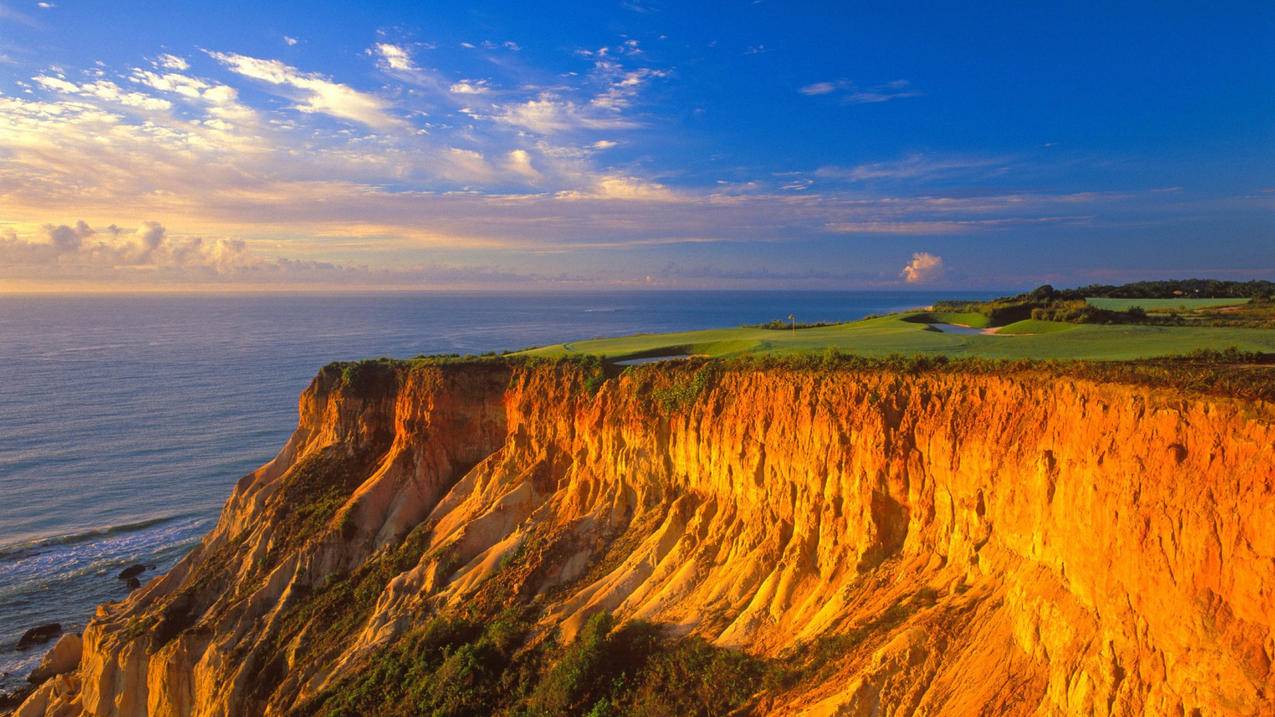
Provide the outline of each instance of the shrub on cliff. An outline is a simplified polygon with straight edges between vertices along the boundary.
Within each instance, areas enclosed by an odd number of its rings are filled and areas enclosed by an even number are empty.
[[[710,384],[716,377],[721,364],[713,362],[704,362],[689,378],[682,372],[675,373],[670,383],[655,388],[651,394],[651,398],[662,406],[665,411],[672,412],[683,408],[691,404]]]
[[[379,652],[354,674],[299,708],[296,714],[347,717],[358,715],[502,715],[525,717],[634,714],[704,716],[722,714],[746,703],[761,683],[767,663],[743,653],[716,647],[697,637],[672,638],[659,626],[637,620],[620,626],[608,612],[591,616],[573,642],[561,648],[551,640],[527,644],[535,626],[534,614],[525,606],[504,610],[485,625],[475,619],[438,616]]]

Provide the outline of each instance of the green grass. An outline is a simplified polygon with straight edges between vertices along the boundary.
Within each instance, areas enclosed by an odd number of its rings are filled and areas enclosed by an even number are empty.
[[[1150,312],[1191,311],[1200,309],[1242,305],[1250,302],[1248,298],[1090,298],[1085,299],[1087,303],[1098,308],[1114,311],[1125,311],[1136,306]]]
[[[1072,330],[1078,328],[1076,324],[1061,322],[1031,319],[1027,319],[998,328],[997,334],[1005,336],[1043,334]]]
[[[528,356],[554,357],[595,355],[611,359],[666,355],[670,356],[690,354],[718,357],[757,355],[791,355],[835,349],[862,356],[882,357],[894,354],[1015,359],[1082,359],[1127,360],[1183,354],[1198,350],[1223,350],[1232,347],[1245,352],[1275,353],[1275,330],[1244,327],[1072,324],[1030,321],[1012,323],[1002,335],[963,335],[942,333],[918,321],[918,313],[904,313],[830,326],[783,332],[752,328],[727,328],[665,334],[645,334],[551,345],[522,352]]]
[[[972,328],[987,328],[990,324],[990,320],[986,315],[975,312],[933,312],[928,315],[934,323],[941,323],[965,326]]]

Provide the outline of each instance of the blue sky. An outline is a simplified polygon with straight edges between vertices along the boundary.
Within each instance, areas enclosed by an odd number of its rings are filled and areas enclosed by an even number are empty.
[[[559,288],[607,286],[845,288],[917,286],[999,288],[1175,276],[1275,277],[1275,9],[1270,3],[1177,4],[814,4],[763,2],[676,3],[633,0],[611,3],[151,3],[0,0],[0,288],[290,287]]]

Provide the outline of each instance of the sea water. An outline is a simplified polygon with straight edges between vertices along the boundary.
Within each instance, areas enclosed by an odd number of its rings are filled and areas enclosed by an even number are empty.
[[[13,687],[33,668],[48,645],[25,651],[15,650],[21,632],[40,623],[59,622],[69,631],[81,629],[97,603],[125,598],[129,589],[115,575],[130,564],[147,565],[143,581],[170,567],[210,529],[235,480],[271,458],[294,428],[298,395],[322,365],[335,360],[442,353],[481,353],[604,336],[734,326],[795,316],[804,322],[848,320],[923,305],[952,295],[912,292],[624,292],[541,294],[216,295],[0,295],[0,688]]]

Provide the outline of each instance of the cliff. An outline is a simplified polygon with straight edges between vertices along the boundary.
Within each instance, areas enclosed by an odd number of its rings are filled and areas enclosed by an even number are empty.
[[[990,371],[730,367],[693,363],[641,367],[603,380],[587,365],[490,361],[409,365],[366,364],[325,369],[301,397],[299,427],[276,458],[238,483],[215,529],[185,560],[120,603],[102,605],[83,635],[83,654],[75,669],[47,681],[18,711],[22,715],[492,714],[613,714],[661,704],[715,704],[706,714],[938,714],[1275,715],[1275,406],[1027,370]]]

